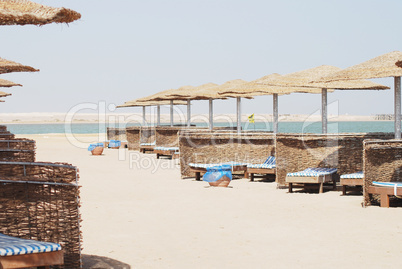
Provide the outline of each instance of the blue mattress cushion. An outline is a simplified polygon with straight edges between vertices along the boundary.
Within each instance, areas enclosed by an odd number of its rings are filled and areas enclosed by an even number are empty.
[[[263,164],[248,164],[247,167],[250,168],[262,168],[271,169],[276,168],[276,160],[274,156],[269,156]]]
[[[48,252],[57,251],[61,250],[61,245],[54,243],[43,242],[32,240],[23,239],[15,237],[8,236],[0,233],[0,256],[7,256],[27,254],[36,253],[41,253]]]
[[[301,176],[311,177],[318,176],[328,175],[333,174],[337,172],[337,169],[335,168],[308,168],[304,170],[303,171],[291,173],[287,173],[287,176],[291,177],[294,176],[300,177]]]
[[[340,175],[342,176],[339,178],[346,179],[363,179],[364,176],[363,171],[358,172],[349,174]]]

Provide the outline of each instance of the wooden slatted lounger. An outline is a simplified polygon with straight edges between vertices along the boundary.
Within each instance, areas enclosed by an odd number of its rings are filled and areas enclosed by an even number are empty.
[[[33,267],[44,268],[51,268],[48,266],[59,265],[64,265],[63,252],[60,245],[55,243],[41,242],[39,241],[23,239],[15,237],[8,236],[0,233],[0,267],[5,269],[10,268],[29,268]]]
[[[247,164],[243,163],[230,162],[226,162],[226,163],[203,164],[201,164],[189,163],[190,171],[195,173],[195,177],[197,181],[201,180],[201,173],[203,173],[203,174],[207,171],[207,167],[220,166],[225,164],[227,165],[231,165],[232,169],[232,172],[241,171],[246,175],[247,171]]]
[[[337,168],[308,168],[302,171],[293,173],[288,173],[286,177],[286,181],[289,185],[289,192],[292,193],[293,191],[293,183],[300,184],[319,184],[319,193],[323,193],[323,187],[324,183],[331,182],[333,183],[333,189],[336,189],[336,181],[333,176],[337,172]]]
[[[179,154],[179,147],[155,147],[154,149],[154,153],[155,153],[158,160],[160,156],[167,156],[172,158],[170,159],[173,159],[178,158]]]
[[[274,156],[269,156],[266,161],[262,164],[248,164],[247,167],[247,174],[250,178],[250,181],[254,181],[255,174],[271,175],[275,175],[276,173],[276,160]]]
[[[373,181],[373,186],[369,186],[368,189],[368,193],[371,194],[375,194],[380,195],[380,207],[389,207],[390,202],[389,201],[389,196],[402,196],[402,183],[400,182],[379,182]]]
[[[147,151],[154,151],[155,146],[155,142],[151,143],[141,143],[139,149],[139,151],[145,153]]]
[[[363,187],[363,178],[364,176],[362,171],[359,172],[350,174],[341,175],[340,180],[340,184],[342,187],[342,191],[343,195],[346,195],[347,187],[348,186],[358,186],[361,188],[362,185]]]

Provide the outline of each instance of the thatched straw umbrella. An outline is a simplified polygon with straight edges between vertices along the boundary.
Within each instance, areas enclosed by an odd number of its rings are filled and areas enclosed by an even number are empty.
[[[394,51],[374,58],[365,62],[355,65],[338,72],[326,76],[316,81],[324,82],[328,82],[344,80],[368,79],[375,78],[394,77],[394,87],[395,95],[394,99],[395,127],[395,139],[401,139],[401,84],[402,68],[400,68],[402,60],[402,52],[398,51]]]
[[[22,65],[22,64],[11,61],[1,58],[0,59],[0,74],[6,73],[19,72],[36,72],[40,70],[38,69],[36,69],[30,66]]]
[[[263,84],[278,79],[282,75],[274,73],[263,77],[253,81],[241,84],[219,91],[219,94],[225,97],[237,98],[244,97],[248,97],[266,95],[273,95],[273,132],[276,133],[278,132],[278,96],[281,95],[288,94],[296,92],[309,93],[321,93],[321,91],[317,89],[313,88],[313,89],[301,87],[293,87],[271,86]]]
[[[23,85],[19,84],[6,80],[2,79],[0,79],[0,87],[10,87],[17,86],[21,86]]]
[[[5,97],[13,95],[12,94],[0,91],[0,97]]]
[[[160,123],[160,105],[167,105],[172,103],[169,101],[141,101],[138,99],[133,99],[135,100],[128,101],[126,102],[122,105],[117,106],[117,108],[132,107],[137,107],[141,106],[143,109],[143,124],[145,127],[146,119],[145,112],[145,108],[148,106],[157,106],[157,124],[159,127]],[[187,102],[179,101],[174,101],[173,104],[176,105],[185,105],[186,103]]]
[[[328,89],[336,89],[349,90],[353,89],[358,90],[379,90],[390,89],[386,86],[365,80],[349,81],[341,81],[321,83],[317,82],[321,78],[340,71],[342,69],[332,66],[324,65],[318,67],[289,74],[265,81],[258,82],[265,85],[287,87],[303,87],[311,91],[313,89],[321,89],[322,97],[322,132],[327,134],[327,93]]]
[[[81,18],[81,14],[75,11],[69,9],[63,8],[55,8],[46,6],[39,4],[26,0],[0,0],[0,25],[25,25],[29,24],[38,25],[43,25],[51,23],[68,23],[72,22]]]

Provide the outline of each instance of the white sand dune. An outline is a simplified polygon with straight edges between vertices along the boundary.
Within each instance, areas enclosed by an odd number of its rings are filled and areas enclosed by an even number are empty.
[[[80,171],[82,224],[84,254],[106,257],[131,266],[131,268],[398,268],[402,261],[402,229],[400,208],[361,207],[362,196],[341,196],[341,192],[328,191],[323,194],[287,193],[286,189],[276,189],[276,183],[252,182],[242,179],[232,181],[229,188],[210,188],[206,182],[198,182],[193,179],[180,179],[179,168],[176,161],[164,159],[157,160],[152,154],[140,154],[134,151],[105,149],[103,156],[93,156],[85,149],[75,147],[62,135],[19,135],[37,140],[37,161],[49,161],[68,162],[78,166]],[[84,135],[76,137],[87,143],[99,139],[94,136]]]

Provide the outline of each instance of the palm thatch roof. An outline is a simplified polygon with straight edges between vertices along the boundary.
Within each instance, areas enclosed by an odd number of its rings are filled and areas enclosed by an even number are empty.
[[[36,69],[30,66],[22,65],[22,64],[11,61],[1,58],[0,59],[0,74],[6,73],[17,72],[36,72],[40,70],[38,69]]]
[[[72,22],[81,18],[81,14],[77,12],[70,9],[63,8],[55,8],[42,5],[31,1],[25,0],[0,0],[0,25],[24,25],[28,24],[39,25],[43,25],[51,23],[68,23]]]
[[[23,85],[19,84],[6,80],[2,79],[0,79],[0,87],[10,87],[17,86],[21,86]]]
[[[221,94],[219,92],[236,87],[240,87],[239,86],[247,83],[248,82],[241,79],[234,79],[236,80],[231,80],[219,85],[202,89],[194,93],[193,99],[201,100],[216,99],[225,99],[230,96],[224,96]],[[234,97],[240,97],[250,99],[254,98],[253,97],[249,95],[242,93],[237,96],[238,95],[234,94]]]
[[[8,93],[0,91],[0,97],[5,97],[13,95],[10,93]]]
[[[292,73],[282,76],[277,77],[269,80],[261,80],[259,83],[266,85],[276,86],[291,87],[301,87],[306,88],[305,92],[312,93],[317,93],[317,89],[327,88],[331,90],[336,89],[352,89],[379,90],[390,89],[386,86],[366,80],[341,81],[321,82],[316,82],[321,80],[322,77],[325,77],[340,71],[341,69],[337,67],[325,65],[297,72]]]
[[[170,101],[139,101],[139,99],[133,99],[135,100],[128,101],[121,105],[115,107],[120,108],[127,107],[146,106],[167,105],[170,105]],[[184,101],[173,101],[173,104],[176,105],[185,105],[188,103]]]
[[[317,81],[322,82],[344,80],[369,79],[373,78],[396,77],[402,76],[402,70],[401,66],[402,58],[402,52],[398,51],[395,51],[379,56],[367,61],[347,68],[335,73],[326,75]]]

